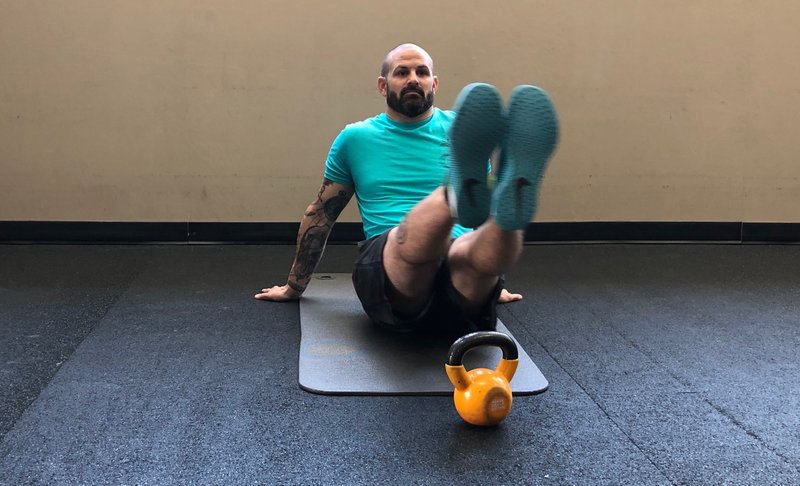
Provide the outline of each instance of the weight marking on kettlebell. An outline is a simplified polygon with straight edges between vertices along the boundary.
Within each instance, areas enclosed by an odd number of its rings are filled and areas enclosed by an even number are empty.
[[[489,408],[492,410],[501,410],[506,408],[506,402],[507,401],[502,398],[498,398],[490,401]]]

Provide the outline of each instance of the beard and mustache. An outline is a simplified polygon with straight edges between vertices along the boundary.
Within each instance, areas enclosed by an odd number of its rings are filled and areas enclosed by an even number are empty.
[[[434,98],[433,90],[426,95],[421,86],[410,86],[401,90],[399,94],[391,90],[387,91],[387,105],[395,111],[409,118],[414,118],[424,113],[433,106]],[[406,96],[411,93],[415,93],[419,96]]]

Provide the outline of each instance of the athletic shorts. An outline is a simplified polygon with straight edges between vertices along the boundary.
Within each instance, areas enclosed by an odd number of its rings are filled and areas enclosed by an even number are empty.
[[[452,284],[448,265],[446,259],[442,258],[436,276],[432,295],[422,312],[413,317],[399,316],[393,312],[387,294],[387,289],[391,284],[386,276],[383,264],[383,252],[390,229],[385,232],[359,243],[359,254],[352,273],[353,284],[363,308],[372,321],[383,328],[400,332],[421,331],[459,335],[479,330],[495,330],[497,318],[496,309],[497,301],[504,284],[502,276],[485,305],[479,312],[468,314],[464,311],[465,298]]]

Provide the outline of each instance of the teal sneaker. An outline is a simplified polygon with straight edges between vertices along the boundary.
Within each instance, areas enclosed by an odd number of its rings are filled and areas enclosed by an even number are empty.
[[[540,185],[548,161],[552,155],[558,142],[558,124],[555,109],[547,93],[537,87],[525,85],[515,87],[510,97],[506,114],[508,130],[502,149],[497,176],[497,184],[492,195],[491,213],[499,227],[505,230],[525,229],[535,213]]]
[[[500,94],[494,86],[481,83],[473,83],[463,88],[456,100],[454,108],[456,116],[451,126],[449,135],[450,151],[450,167],[446,186],[448,203],[454,216],[459,224],[468,228],[476,228],[488,218],[491,200],[491,193],[487,183],[490,156],[505,134],[505,122]]]

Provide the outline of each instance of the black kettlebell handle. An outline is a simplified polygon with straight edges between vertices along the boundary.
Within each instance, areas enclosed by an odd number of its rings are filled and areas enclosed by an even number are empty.
[[[518,349],[515,342],[507,335],[503,333],[495,331],[478,331],[461,337],[455,341],[448,352],[447,365],[454,366],[462,366],[464,355],[471,349],[478,346],[496,346],[502,349],[504,360],[514,360],[518,359]]]

